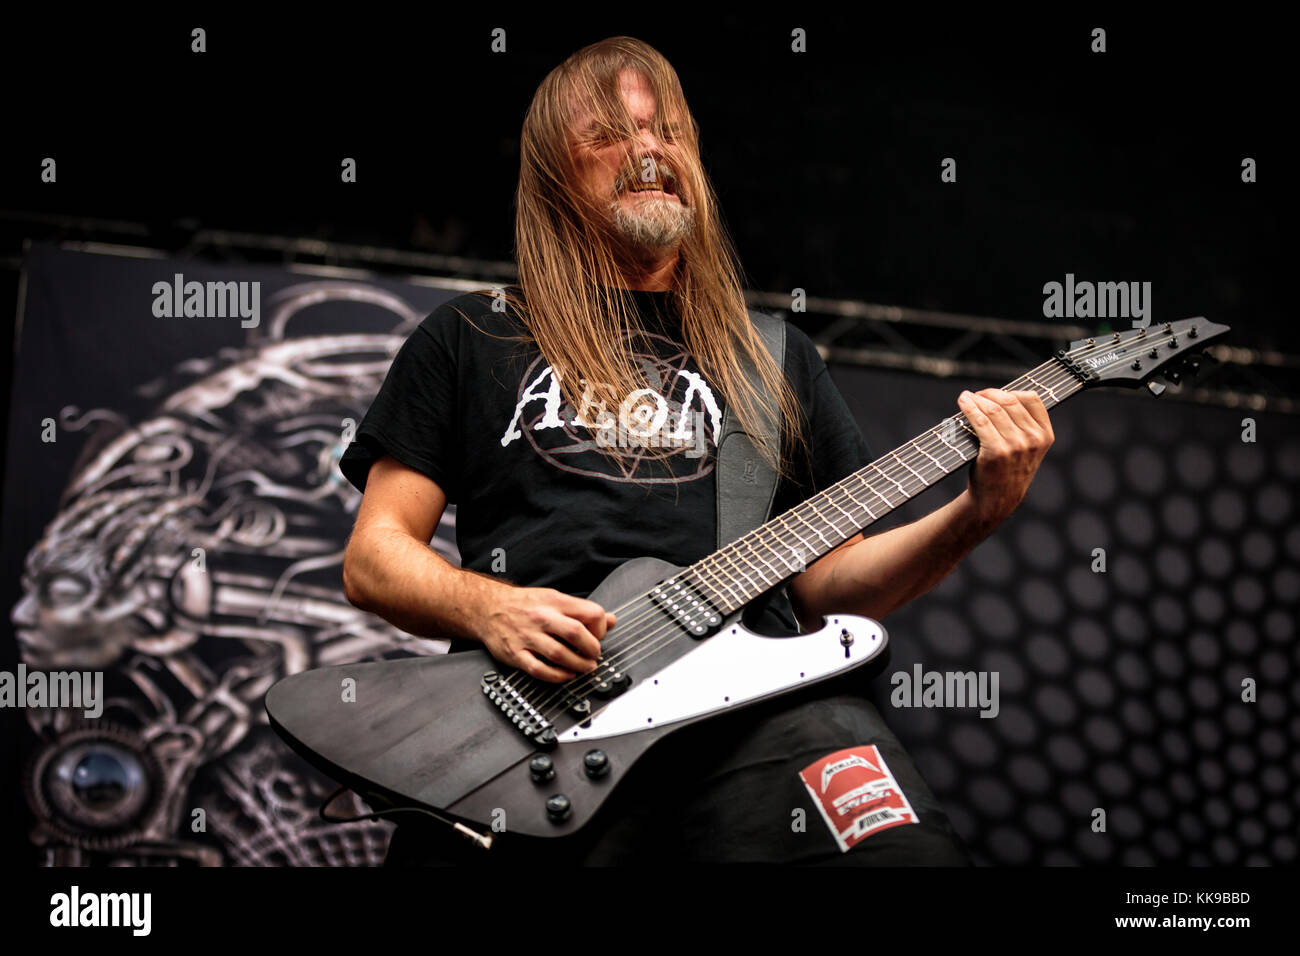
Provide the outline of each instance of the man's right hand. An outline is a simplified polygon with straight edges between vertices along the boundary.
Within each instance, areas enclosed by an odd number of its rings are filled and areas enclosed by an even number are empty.
[[[600,642],[616,621],[615,615],[592,601],[568,595],[555,589],[506,586],[495,592],[480,633],[481,641],[494,659],[548,682],[561,683],[595,670],[601,653]]]
[[[601,652],[600,643],[616,618],[595,602],[568,595],[554,589],[518,587],[491,576],[454,567],[427,546],[447,504],[446,495],[434,480],[386,455],[372,464],[358,516],[344,559],[343,582],[348,600],[360,609],[374,612],[404,631],[426,637],[457,637],[480,640],[495,659],[540,679],[560,683],[594,670]]]

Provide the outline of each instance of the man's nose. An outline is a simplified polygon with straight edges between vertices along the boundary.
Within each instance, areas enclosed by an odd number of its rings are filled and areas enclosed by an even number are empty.
[[[643,128],[638,130],[636,142],[638,152],[651,154],[656,160],[662,155],[662,144],[651,129],[647,128]]]

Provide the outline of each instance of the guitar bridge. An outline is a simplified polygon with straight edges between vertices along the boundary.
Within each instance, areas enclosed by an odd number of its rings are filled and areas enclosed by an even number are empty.
[[[720,614],[700,595],[679,581],[670,581],[656,586],[648,595],[653,602],[690,635],[697,637],[708,636],[720,627],[722,619]]]
[[[481,680],[481,689],[491,702],[495,704],[523,735],[542,747],[553,747],[558,739],[554,727],[511,681],[509,677],[503,676],[495,671],[488,671]]]

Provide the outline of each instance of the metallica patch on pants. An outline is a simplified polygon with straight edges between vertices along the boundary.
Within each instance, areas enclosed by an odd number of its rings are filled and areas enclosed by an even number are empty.
[[[842,852],[846,852],[873,832],[918,822],[918,817],[876,746],[868,745],[838,751],[807,766],[799,774]]]

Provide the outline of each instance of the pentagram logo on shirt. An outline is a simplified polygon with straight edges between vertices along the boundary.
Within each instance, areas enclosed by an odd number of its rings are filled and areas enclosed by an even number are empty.
[[[711,388],[699,372],[690,367],[690,356],[678,343],[650,333],[645,337],[663,346],[656,355],[639,349],[632,355],[649,385],[627,394],[617,409],[604,409],[592,400],[592,389],[586,387],[580,410],[563,400],[558,377],[540,356],[521,376],[514,413],[499,441],[504,449],[523,437],[544,460],[561,470],[620,482],[675,483],[701,478],[712,472],[714,457],[707,452],[710,442],[715,448],[723,416]],[[646,455],[652,449],[657,458]]]

